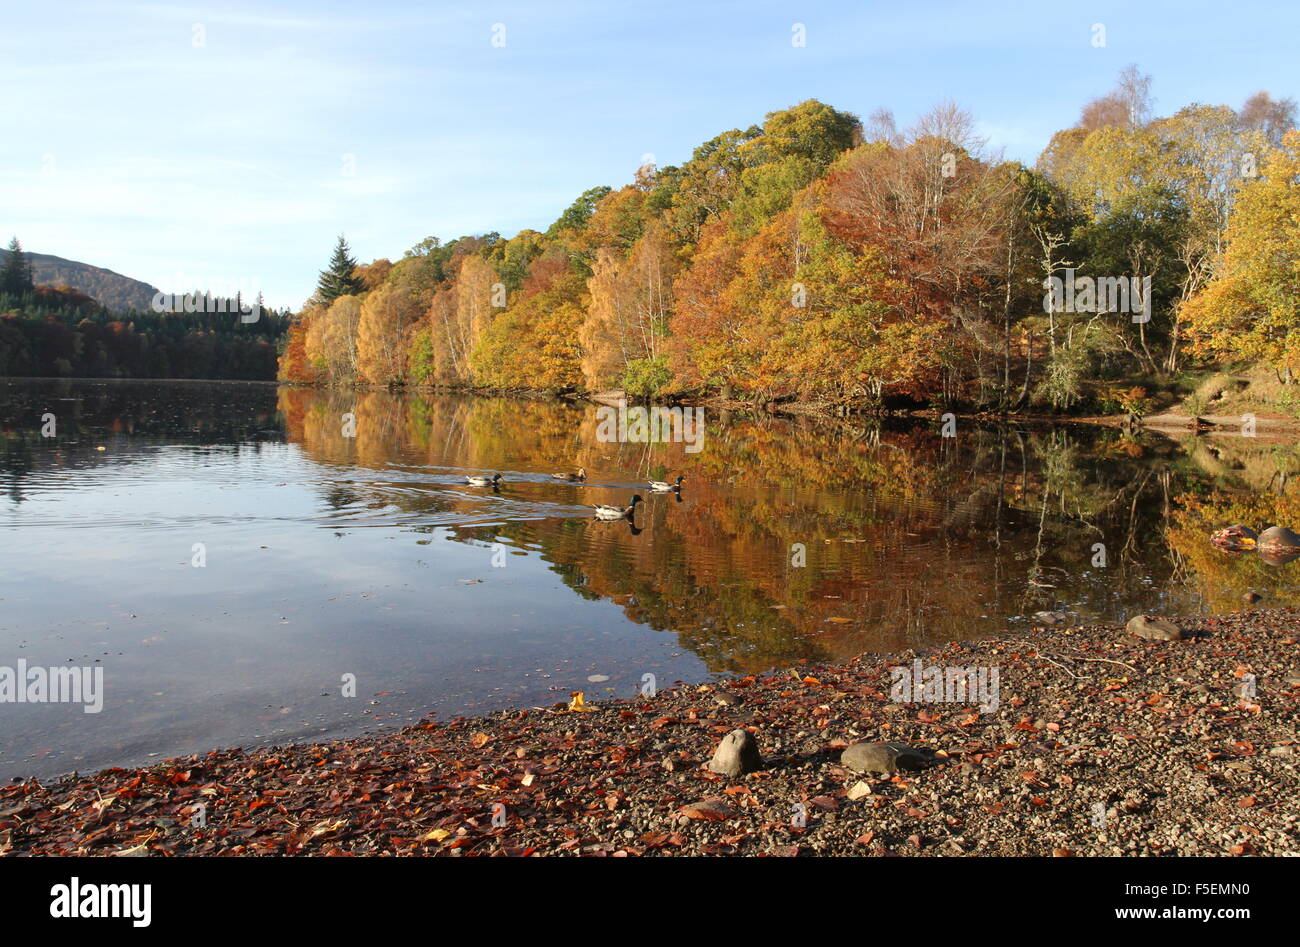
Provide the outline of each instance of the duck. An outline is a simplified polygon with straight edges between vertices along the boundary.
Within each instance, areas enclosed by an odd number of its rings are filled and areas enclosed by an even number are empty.
[[[657,492],[667,492],[681,489],[681,484],[685,477],[679,474],[675,483],[671,483],[662,481],[649,481],[650,490]]]
[[[586,477],[586,473],[585,468],[580,467],[577,473],[561,472],[556,472],[551,474],[552,478],[567,481],[585,481]]]
[[[632,517],[636,506],[643,498],[639,495],[634,495],[629,505],[625,508],[609,505],[596,505],[594,509],[596,518],[604,520],[615,520]]]
[[[497,473],[490,477],[483,475],[466,475],[466,482],[472,485],[479,486],[496,486],[501,479],[501,474]]]

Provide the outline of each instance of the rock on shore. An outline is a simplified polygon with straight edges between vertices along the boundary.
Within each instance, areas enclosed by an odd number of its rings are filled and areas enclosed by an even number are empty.
[[[737,729],[730,732],[723,740],[707,765],[710,771],[726,776],[739,776],[762,768],[762,761],[756,740],[753,734],[743,729]]]
[[[851,770],[861,773],[891,774],[900,769],[920,769],[926,764],[928,757],[924,752],[902,744],[894,743],[865,742],[853,744],[841,753],[841,764]]]
[[[1179,641],[1183,639],[1183,631],[1179,625],[1167,620],[1144,615],[1139,615],[1129,620],[1126,626],[1128,633],[1134,636],[1145,639],[1171,641]]]

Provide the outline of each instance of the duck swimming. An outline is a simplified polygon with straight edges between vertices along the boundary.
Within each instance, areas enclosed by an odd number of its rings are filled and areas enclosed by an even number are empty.
[[[586,473],[585,468],[580,467],[577,473],[561,472],[551,473],[552,478],[567,481],[585,481],[586,477]]]
[[[681,489],[681,484],[685,477],[679,474],[675,483],[671,483],[662,481],[649,481],[650,490],[657,492],[667,492]]]
[[[479,486],[496,486],[501,479],[501,474],[497,473],[490,477],[483,475],[466,475],[466,482],[472,485]]]
[[[636,505],[642,501],[641,495],[634,495],[629,505],[625,508],[609,505],[596,505],[594,509],[596,518],[604,520],[616,520],[624,518],[629,518],[633,515]]]

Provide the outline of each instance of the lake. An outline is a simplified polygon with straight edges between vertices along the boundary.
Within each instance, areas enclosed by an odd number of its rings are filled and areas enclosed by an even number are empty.
[[[563,701],[576,689],[590,700],[635,694],[650,674],[657,686],[961,639],[1044,623],[1038,612],[1065,612],[1073,621],[1123,620],[1137,611],[1189,613],[1238,609],[1244,592],[1257,589],[1271,605],[1298,604],[1290,564],[1218,551],[1205,540],[1210,530],[1234,521],[1295,523],[1295,446],[1246,438],[1169,438],[1087,426],[957,425],[956,437],[942,437],[936,421],[831,423],[758,414],[707,413],[698,452],[683,444],[603,440],[597,406],[570,401],[318,391],[251,383],[0,380],[0,666],[102,668],[102,710],[74,703],[0,702],[0,776],[49,776],[238,745],[336,738],[402,726],[429,712],[445,717]],[[591,504],[625,504],[635,491],[645,499],[632,521],[598,522]],[[651,495],[644,481],[686,475],[681,493]],[[466,473],[502,472],[497,490],[466,485]],[[550,473],[587,468],[585,484],[555,482]]]

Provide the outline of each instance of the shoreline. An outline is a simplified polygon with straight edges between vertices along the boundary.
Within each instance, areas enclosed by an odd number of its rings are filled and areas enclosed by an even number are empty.
[[[1112,428],[1132,428],[1164,435],[1242,435],[1243,415],[1185,414],[1176,406],[1137,419],[1123,413],[1107,415],[1052,414],[1039,411],[1000,412],[932,407],[899,408],[877,412],[863,411],[840,412],[831,403],[782,401],[755,402],[713,395],[699,397],[669,398],[655,404],[702,407],[713,411],[775,416],[845,424],[866,419],[903,419],[939,421],[946,412],[962,420],[1040,425],[1078,424]],[[628,404],[651,403],[639,398],[628,398],[620,392],[550,391],[535,389],[503,389],[410,385],[397,387],[358,385],[341,388],[313,383],[277,381],[280,385],[324,391],[353,391],[516,398],[527,400],[552,400],[615,407],[621,394]],[[1265,404],[1256,409],[1255,435],[1263,439],[1300,438],[1300,419],[1278,413]]]
[[[1102,415],[1074,415],[1037,412],[997,412],[919,407],[873,413],[858,411],[841,414],[828,404],[774,401],[761,403],[714,396],[666,400],[663,405],[695,406],[717,411],[807,419],[844,424],[865,419],[904,419],[938,421],[946,412],[961,420],[1039,425],[1077,424],[1113,428],[1131,427],[1166,436],[1184,434],[1204,436],[1222,435],[1256,437],[1265,440],[1300,438],[1300,418],[1293,418],[1260,406],[1256,413],[1255,434],[1242,435],[1243,414],[1190,416],[1172,408],[1133,420],[1124,414]],[[131,378],[108,377],[0,376],[2,382],[134,382],[224,384],[303,388],[319,391],[387,392],[397,394],[421,394],[516,398],[523,400],[553,400],[609,406],[617,403],[608,392],[554,392],[536,389],[501,389],[416,385],[402,386],[358,385],[343,387],[269,379]],[[640,403],[636,398],[627,403]]]
[[[1300,609],[1277,609],[1177,620],[1188,636],[1182,641],[1141,640],[1116,626],[1055,627],[825,665],[662,690],[652,697],[610,699],[578,712],[564,705],[418,723],[393,733],[311,744],[216,750],[144,767],[12,784],[0,789],[0,854],[157,855],[205,854],[636,855],[1227,855],[1300,853],[1300,801],[1293,793],[1300,770]],[[896,701],[894,666],[912,670],[919,659],[926,667],[995,669],[996,708],[982,713],[976,703]],[[728,777],[705,768],[721,739],[739,728],[752,733],[763,758],[758,770]],[[895,773],[857,772],[840,757],[848,745],[878,740],[909,746]]]

